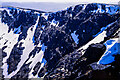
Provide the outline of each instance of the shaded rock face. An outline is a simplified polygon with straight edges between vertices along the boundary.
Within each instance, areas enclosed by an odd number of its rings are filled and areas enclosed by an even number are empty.
[[[102,65],[103,69],[100,67],[98,69],[96,69],[95,70],[92,68],[88,70],[91,70],[89,73],[89,75],[84,75],[82,78],[78,78],[78,80],[80,79],[85,79],[85,78],[90,80],[96,80],[97,79],[97,80],[102,80],[103,79],[104,80],[104,79],[108,79],[108,80],[119,80],[120,78],[119,76],[120,76],[120,69],[118,68],[120,65],[119,65],[119,60],[120,58],[119,57],[120,57],[120,55],[115,55],[115,61],[109,65],[109,67],[106,67],[106,65]],[[100,65],[96,64],[96,66],[100,66]],[[110,66],[110,65],[112,65]],[[119,58],[119,59],[118,58]],[[92,64],[93,65],[93,64]],[[91,69],[92,69],[92,70]]]
[[[24,80],[28,79],[28,73],[30,72],[29,65],[31,64],[25,64],[21,67],[21,71],[18,71],[15,77],[14,78],[10,78],[10,80],[17,80],[15,79],[19,80],[23,79]]]
[[[7,56],[7,53],[3,51],[6,47],[7,49],[7,46],[4,46],[2,49],[2,56],[3,58]]]
[[[16,44],[15,44],[11,52],[11,54],[9,58],[7,60],[8,66],[9,64],[8,70],[8,74],[17,69],[17,66],[14,65],[18,65],[19,61],[20,63],[20,58],[23,53],[23,51],[25,47],[22,47],[22,43],[18,44],[20,45]],[[20,47],[17,47],[18,46]]]
[[[102,44],[91,44],[85,52],[84,55],[80,56],[81,53],[82,55],[82,51],[78,51],[70,54],[70,55],[64,57],[64,59],[61,59],[61,60],[58,64],[53,72],[49,72],[51,73],[45,77],[45,79],[49,79],[47,80],[52,79],[72,79],[72,80],[78,77],[83,76],[82,74],[84,74],[88,69],[88,65],[99,60],[100,56],[102,56],[102,55],[106,49],[104,45]]]
[[[86,12],[88,12],[92,10],[97,10],[98,8],[97,4],[88,4],[85,9]]]
[[[64,56],[65,57],[61,59],[55,69],[51,70],[53,71],[49,73],[49,74],[45,76],[45,80],[48,79],[46,80],[53,79],[66,79],[64,80],[70,79],[75,80],[73,79],[78,80],[92,80],[90,79],[94,80],[96,79],[100,80],[104,79],[108,79],[113,80],[111,79],[119,80],[119,77],[118,76],[120,75],[119,72],[120,72],[118,68],[119,66],[119,52],[118,55],[112,55],[115,56],[115,61],[112,63],[108,65],[94,64],[97,66],[93,67],[91,67],[95,65],[93,64],[91,64],[98,61],[104,53],[106,50],[106,48],[104,44],[103,44],[106,40],[105,38],[104,41],[99,42],[102,44],[94,44],[88,45],[90,46],[86,49],[84,54],[82,55],[83,50],[82,49],[77,51],[77,53],[75,50],[75,52],[68,55]],[[115,29],[113,30],[118,30],[119,27],[118,22],[117,22],[110,26],[111,27]],[[107,33],[109,34],[108,38],[108,40],[110,36],[112,37],[113,35],[112,34],[114,33]],[[116,24],[118,27],[116,28]]]
[[[97,62],[100,56],[104,53],[106,49],[105,45],[101,44],[91,44],[87,49],[83,56],[86,57],[88,57],[87,60],[92,62]],[[97,61],[95,61],[95,60],[96,60]]]
[[[8,67],[2,69],[8,74],[2,74],[6,77],[4,78],[9,77],[13,79],[26,78],[24,79],[31,78],[40,78],[44,76],[45,79],[89,79],[87,73],[90,73],[90,75],[94,75],[94,70],[91,74],[92,69],[89,65],[99,60],[106,50],[104,43],[111,38],[113,38],[116,33],[120,27],[119,26],[119,6],[115,5],[99,4],[94,3],[90,4],[83,4],[77,5],[74,7],[70,7],[66,10],[59,11],[54,13],[51,12],[51,13],[34,10],[18,8],[8,7],[2,7],[1,24],[3,24],[3,27],[0,24],[0,28],[4,27],[5,29],[7,25],[7,32],[2,32],[0,36],[0,43],[4,43],[5,44],[0,44],[0,47],[2,47],[2,51],[4,59],[3,65]],[[8,35],[12,35],[13,40],[5,36],[10,36]],[[6,66],[5,62],[6,60],[7,64]],[[103,40],[100,38],[103,37]],[[98,36],[101,35],[102,33],[102,36]],[[87,46],[88,44],[88,47],[84,47]],[[89,42],[92,41],[91,43]]]

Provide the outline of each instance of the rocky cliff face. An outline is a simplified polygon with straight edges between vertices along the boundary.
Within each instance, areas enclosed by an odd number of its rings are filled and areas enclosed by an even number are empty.
[[[100,77],[105,79],[109,79],[111,78],[115,79],[119,79],[119,56],[120,52],[118,46],[120,45],[118,41],[119,37],[119,30],[120,26],[119,21],[120,21],[119,14],[119,5],[115,5],[101,4],[94,3],[90,4],[81,4],[74,7],[70,7],[65,10],[60,11],[52,13],[44,12],[35,10],[18,8],[10,7],[0,7],[1,12],[0,33],[0,48],[2,48],[3,62],[3,78],[10,78],[14,80],[21,78],[35,78],[54,79],[68,79],[66,80],[73,79],[79,79],[83,80],[92,79],[97,79]],[[105,73],[100,76],[101,73]]]

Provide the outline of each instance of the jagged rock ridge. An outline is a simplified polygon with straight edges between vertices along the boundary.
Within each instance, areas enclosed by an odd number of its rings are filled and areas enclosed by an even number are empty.
[[[54,13],[50,13],[39,11],[31,10],[27,10],[19,8],[7,7],[2,7],[1,10],[2,11],[0,28],[2,28],[0,38],[0,48],[2,48],[3,56],[3,69],[3,74],[5,78],[10,78],[14,79],[23,78],[36,78],[46,76],[43,78],[48,79],[85,79],[85,78],[87,71],[91,71],[92,69],[87,66],[95,62],[98,62],[102,55],[106,52],[108,48],[106,48],[104,44],[108,40],[110,40],[115,37],[114,35],[118,34],[119,26],[119,6],[117,5],[113,5],[101,4],[93,3],[91,4],[84,4],[76,5],[75,7],[71,7],[66,10],[59,11]],[[87,76],[86,79],[88,78]]]

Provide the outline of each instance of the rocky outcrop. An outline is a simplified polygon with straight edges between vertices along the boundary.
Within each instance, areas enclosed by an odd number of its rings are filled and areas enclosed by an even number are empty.
[[[0,40],[3,40],[4,44],[1,46],[1,43],[0,45],[2,48],[2,52],[4,59],[8,57],[6,60],[8,68],[7,70],[9,75],[5,74],[5,76],[9,76],[13,78],[10,79],[29,78],[44,77],[44,79],[65,79],[69,80],[70,79],[74,80],[79,79],[83,80],[92,79],[96,79],[99,77],[96,73],[100,74],[101,73],[105,70],[105,74],[103,75],[106,75],[111,76],[107,74],[108,68],[111,72],[112,64],[108,65],[97,64],[97,63],[101,57],[106,51],[107,48],[104,43],[108,40],[112,38],[115,38],[120,27],[119,26],[119,7],[118,5],[114,5],[102,4],[93,3],[91,4],[83,4],[77,5],[74,7],[70,7],[66,10],[64,10],[52,13],[44,12],[35,10],[10,7],[1,7],[4,9],[2,12],[1,22],[8,27],[8,29],[7,33],[1,33],[4,35],[0,35]],[[3,36],[5,35],[9,36],[13,32],[15,37],[13,41],[17,41],[12,45],[10,41],[9,43],[9,37],[7,41]],[[13,46],[10,51],[9,49],[9,45]],[[4,62],[3,65],[7,65]],[[10,76],[10,75],[14,73],[14,75]],[[8,49],[9,51],[6,50]],[[115,62],[116,64],[116,59]]]
[[[105,34],[109,34],[109,36],[105,37],[104,41],[101,41],[101,44],[92,44],[86,49],[84,54],[82,56],[82,52],[84,52],[84,50],[81,50],[83,49],[74,52],[70,54],[65,56],[59,60],[59,61],[56,67],[49,72],[50,73],[46,75],[45,80],[47,79],[47,80],[51,79],[55,80],[53,79],[57,79],[61,80],[59,79],[72,80],[70,79],[75,80],[73,79],[78,80],[86,80],[91,79],[89,80],[94,79],[92,80],[96,79],[100,80],[105,79],[112,79],[110,80],[114,79],[117,80],[119,79],[118,74],[119,76],[119,70],[118,68],[119,66],[120,65],[116,64],[118,60],[117,60],[119,56],[119,53],[117,57],[117,55],[112,55],[115,56],[115,62],[112,63],[107,65],[103,65],[94,63],[95,62],[97,62],[101,57],[105,51],[106,49],[105,45],[103,44],[106,40],[107,39],[105,38],[110,39],[110,36],[113,36],[114,32],[109,32]],[[117,21],[116,23],[115,23],[107,28],[106,31],[111,28],[114,30],[112,31],[117,31],[119,29],[119,25]],[[115,69],[115,72],[113,68],[113,66]],[[118,70],[117,72],[116,70],[117,68]],[[104,75],[99,75],[102,74]],[[92,64],[93,63],[95,64]],[[110,74],[112,75],[109,75]]]
[[[88,65],[99,60],[100,56],[102,56],[102,55],[105,50],[105,46],[101,44],[92,44],[92,46],[91,44],[85,52],[83,56],[82,53],[82,49],[81,51],[77,51],[68,55],[61,59],[55,69],[56,70],[52,70],[54,71],[50,72],[49,76],[48,74],[45,79],[47,78],[48,80],[51,79],[72,79],[72,80],[78,77],[83,76],[84,73],[87,72],[88,68]]]

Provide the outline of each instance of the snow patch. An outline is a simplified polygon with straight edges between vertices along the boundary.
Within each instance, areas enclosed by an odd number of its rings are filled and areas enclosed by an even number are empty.
[[[106,27],[102,27],[100,32],[99,32],[95,35],[92,36],[95,37],[97,36],[110,26],[114,24],[114,23],[117,21],[113,22],[107,25]]]
[[[51,25],[56,26],[58,22],[57,21],[56,22],[54,18],[51,23]]]
[[[42,13],[42,15],[47,21],[49,14],[48,13]]]
[[[25,62],[27,63],[32,62],[29,67],[30,69],[31,67],[31,70],[29,74],[29,78],[37,78],[38,73],[36,76],[33,76],[32,72],[35,71],[33,69],[37,63],[37,62],[41,62],[42,64],[41,63],[42,66],[39,70],[45,65],[47,61],[44,59],[43,58],[46,47],[43,43],[41,46],[41,51],[40,52],[36,54],[34,58],[32,58],[32,55],[29,60],[30,61]]]
[[[111,5],[112,6],[106,5],[106,12],[112,15],[113,14],[118,13],[116,12],[120,12],[116,10],[120,7],[119,6]]]
[[[7,63],[4,63],[3,68],[4,73],[3,71],[3,73],[5,77],[6,78],[10,78],[16,74],[20,69],[26,60],[29,56],[29,54],[34,48],[34,44],[31,38],[32,37],[33,37],[35,31],[36,25],[39,23],[37,22],[39,18],[39,16],[37,20],[35,25],[34,26],[33,31],[31,31],[31,28],[29,28],[27,34],[28,34],[25,40],[21,40],[18,44],[20,44],[20,42],[23,42],[23,46],[26,48],[23,50],[23,54],[21,56],[21,60],[18,64],[17,66],[17,70],[13,71],[12,73],[8,75],[7,68],[8,64],[7,66]],[[10,41],[12,42],[10,46],[13,46],[10,48],[12,49],[6,52],[9,52],[9,54],[7,58],[8,58],[13,47],[17,42],[18,37],[19,35],[16,37],[15,40]],[[8,40],[14,39],[13,37],[15,37],[12,35],[17,35],[18,34],[14,34],[12,31],[9,33],[6,32],[8,37],[9,37]],[[12,36],[10,37],[10,34],[11,32]],[[8,31],[7,28],[6,31]],[[5,38],[7,38],[6,35]],[[8,26],[7,27],[8,29]],[[6,58],[6,57],[5,56],[5,58]],[[3,59],[3,61],[4,61],[4,60]],[[5,61],[6,61],[6,60],[5,59]]]
[[[108,64],[114,61],[114,56],[112,55],[119,54],[120,54],[120,52],[118,52],[118,45],[120,45],[120,43],[117,43],[118,39],[119,38],[113,38],[115,39],[111,39],[105,42],[104,44],[106,47],[107,48],[105,52],[98,62],[98,64]]]
[[[33,61],[32,62],[29,67],[30,69],[31,67],[31,70],[29,74],[29,78],[35,78],[37,77],[33,76],[32,72],[35,71],[33,69],[38,62],[41,62],[44,55],[44,51],[41,50],[40,52],[36,54],[34,58],[30,58],[29,60],[31,60],[27,62]],[[31,57],[32,57],[32,56],[31,55]]]
[[[104,39],[106,36],[106,31],[104,31],[101,33],[92,40],[90,41],[85,45],[78,49],[79,52],[79,50],[85,50],[90,46],[88,45],[99,43],[104,40]],[[83,56],[84,52],[84,51],[82,53]]]
[[[4,47],[5,46],[6,46],[8,47],[4,49],[4,52],[8,53],[6,54],[8,55],[4,58],[3,59],[3,64],[2,68],[3,70],[3,74],[5,77],[6,78],[10,78],[8,75],[7,68],[8,70],[8,66],[6,62],[9,57],[12,50],[14,46],[17,42],[17,40],[19,36],[19,34],[14,34],[13,31],[10,31],[8,34],[8,28],[7,24],[5,24],[1,22],[0,23],[0,37],[2,37],[2,39],[0,41],[0,48]],[[4,45],[4,44],[6,41],[7,40],[9,41]],[[0,19],[0,21],[1,21],[1,20]]]
[[[79,41],[78,36],[80,36],[75,34],[76,32],[75,30],[73,34],[72,32],[71,35],[76,44],[80,43],[77,41]]]
[[[18,28],[14,28],[14,32],[15,34],[19,34],[21,31],[21,24]]]
[[[103,10],[101,4],[96,5],[98,6],[98,9],[96,10],[91,11],[91,12],[100,13],[106,13],[104,12],[111,14],[111,15],[119,12],[116,10],[120,7],[119,6],[111,5],[105,5],[105,10]]]

